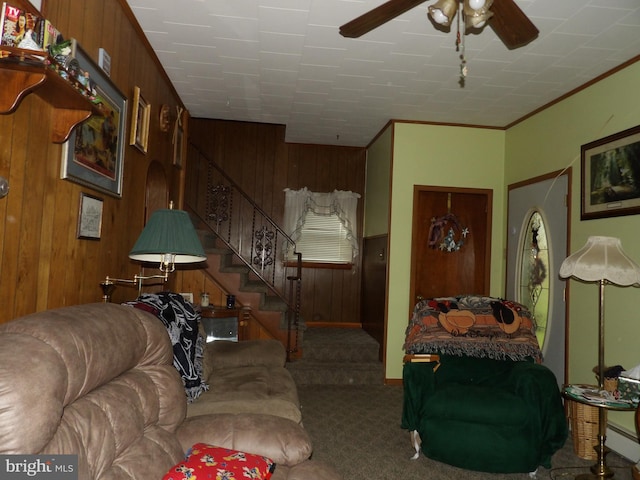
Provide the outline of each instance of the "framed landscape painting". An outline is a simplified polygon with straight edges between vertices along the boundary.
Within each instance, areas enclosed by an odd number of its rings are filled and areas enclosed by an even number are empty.
[[[581,220],[585,220],[635,214],[640,213],[640,125],[581,146]]]
[[[100,67],[78,46],[76,50],[76,58],[82,71],[88,76],[89,88],[95,95],[94,103],[103,115],[94,114],[75,128],[67,141],[63,145],[61,177],[116,197],[122,197],[122,184],[126,115],[126,99]]]

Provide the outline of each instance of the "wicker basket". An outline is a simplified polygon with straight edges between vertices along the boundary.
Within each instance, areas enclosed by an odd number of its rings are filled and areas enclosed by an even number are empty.
[[[593,460],[597,459],[597,454],[594,448],[598,443],[599,423],[599,409],[594,407],[570,400],[568,400],[568,410],[574,448],[576,455],[582,459]],[[606,410],[604,412],[606,416]]]

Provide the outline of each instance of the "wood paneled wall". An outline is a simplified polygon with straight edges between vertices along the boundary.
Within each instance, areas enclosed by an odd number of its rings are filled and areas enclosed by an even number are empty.
[[[150,139],[148,153],[143,154],[127,143],[130,126],[129,104],[126,129],[123,188],[122,198],[115,198],[60,178],[62,146],[51,142],[51,106],[31,93],[22,102],[15,113],[0,116],[0,175],[9,179],[10,191],[8,196],[0,200],[0,305],[0,323],[18,316],[59,306],[101,301],[99,283],[106,275],[130,278],[139,268],[128,260],[128,253],[143,227],[146,172],[151,160],[157,160],[163,165],[168,181],[170,198],[180,203],[179,195],[183,172],[172,165],[171,134],[159,131],[159,105],[168,104],[174,114],[180,101],[139,34],[139,30],[124,0],[57,0],[46,2],[42,13],[68,38],[72,36],[97,63],[99,47],[105,48],[111,57],[111,79],[127,98],[131,98],[134,86],[139,86],[144,97],[151,105]],[[80,192],[85,192],[104,199],[102,236],[99,241],[77,239],[76,234]],[[112,299],[117,302],[135,298],[137,290],[119,286]]]
[[[282,224],[285,188],[298,189],[306,187],[313,191],[351,190],[362,195],[358,205],[358,233],[362,245],[362,226],[364,199],[366,156],[366,148],[321,145],[291,144],[285,142],[285,126],[278,125],[218,120],[190,119],[190,141],[207,156],[217,164],[278,223]],[[321,269],[303,268],[302,316],[305,322],[360,323],[360,256],[357,264],[353,270]]]

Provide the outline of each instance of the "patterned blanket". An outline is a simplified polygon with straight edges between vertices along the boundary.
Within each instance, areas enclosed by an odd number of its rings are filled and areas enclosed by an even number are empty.
[[[143,294],[134,301],[125,304],[151,313],[161,320],[167,329],[173,348],[174,357],[173,364],[180,374],[185,388],[188,402],[192,402],[199,397],[202,392],[206,391],[209,387],[202,378],[202,362],[204,342],[198,331],[199,314],[194,311],[193,306],[177,293],[163,292],[156,294]]]
[[[406,330],[404,349],[407,354],[439,354],[485,358],[519,360],[532,359],[541,363],[542,357],[530,312],[525,306],[518,303],[497,298],[478,296],[460,296],[424,299],[416,305],[410,322]]]

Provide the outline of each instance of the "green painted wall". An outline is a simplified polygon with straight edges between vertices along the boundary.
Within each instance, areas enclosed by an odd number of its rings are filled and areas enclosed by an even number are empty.
[[[392,169],[390,246],[389,257],[387,343],[386,358],[386,378],[391,379],[402,379],[402,365],[404,333],[414,304],[409,298],[413,195],[413,185],[421,185],[493,189],[491,294],[500,295],[503,290],[504,254],[503,224],[504,208],[504,155],[505,131],[497,130],[395,122],[394,131]]]
[[[589,235],[600,235],[620,237],[625,251],[640,264],[640,215],[584,221],[580,221],[581,145],[640,124],[640,96],[637,91],[640,80],[640,62],[629,67],[568,98],[506,131],[505,154],[505,185],[571,166],[572,176],[570,252],[574,252],[583,246]],[[568,283],[570,289],[569,332],[569,383],[595,383],[595,378],[591,370],[597,363],[598,284],[585,284],[571,279]],[[640,348],[638,344],[640,337],[640,288],[606,286],[605,291],[605,362],[609,365],[621,364],[627,369],[640,364]],[[635,433],[633,415],[628,413],[610,412],[609,420]]]
[[[389,230],[390,186],[393,134],[393,125],[389,125],[367,149],[367,159],[364,216],[364,237],[387,234]]]

